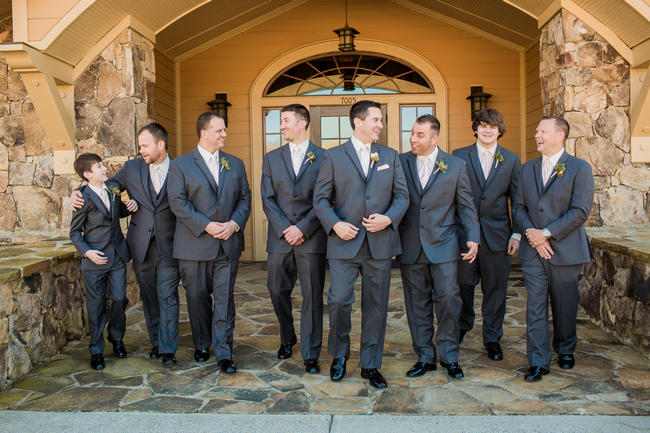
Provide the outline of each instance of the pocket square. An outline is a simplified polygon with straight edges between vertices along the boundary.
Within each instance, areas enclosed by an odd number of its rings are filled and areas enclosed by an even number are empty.
[[[388,169],[389,167],[388,163],[378,167],[377,170],[378,171],[385,170],[383,169]]]

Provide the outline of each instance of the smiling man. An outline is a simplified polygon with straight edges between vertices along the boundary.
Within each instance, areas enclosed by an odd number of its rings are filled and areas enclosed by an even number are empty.
[[[350,351],[351,310],[354,299],[354,285],[360,271],[362,275],[362,318],[360,363],[362,376],[375,388],[386,388],[386,381],[379,371],[382,360],[391,272],[391,258],[401,252],[397,228],[408,205],[408,191],[397,152],[376,142],[383,127],[381,107],[377,102],[362,100],[351,106],[350,117],[353,134],[350,140],[327,151],[324,155],[314,192],[314,209],[328,236],[327,257],[329,261],[331,285],[328,294],[330,326],[328,352],[334,358],[330,370],[330,376],[333,381],[341,380],[346,375],[346,364]]]
[[[507,286],[510,269],[510,258],[518,251],[521,235],[517,227],[512,225],[509,208],[519,199],[521,172],[519,157],[498,144],[498,140],[506,133],[505,122],[500,112],[494,109],[483,109],[473,115],[472,127],[477,143],[454,151],[453,155],[462,158],[467,164],[474,203],[478,213],[481,235],[478,256],[474,262],[459,262],[458,281],[463,302],[460,319],[460,342],[467,332],[472,329],[475,317],[474,308],[474,290],[480,279],[483,294],[482,305],[482,339],[489,358],[496,361],[504,359],[500,343],[503,332],[503,323],[505,315]],[[461,248],[465,248],[464,234],[460,232]]]

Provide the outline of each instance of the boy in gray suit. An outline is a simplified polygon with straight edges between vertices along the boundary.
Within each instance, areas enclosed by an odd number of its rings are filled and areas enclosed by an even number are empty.
[[[129,214],[127,207],[120,199],[120,195],[108,190],[104,183],[107,179],[107,169],[103,164],[100,156],[92,153],[84,153],[78,157],[74,164],[75,171],[84,180],[88,180],[88,187],[83,194],[85,203],[80,209],[73,211],[70,230],[70,239],[82,257],[81,268],[84,272],[87,311],[90,334],[91,369],[102,370],[105,365],[103,354],[104,346],[103,331],[106,324],[106,291],[108,282],[110,301],[108,309],[108,339],[113,345],[115,354],[121,358],[128,356],[122,341],[126,322],[125,311],[128,301],[126,294],[126,263],[132,260],[120,226],[120,218],[125,217]]]

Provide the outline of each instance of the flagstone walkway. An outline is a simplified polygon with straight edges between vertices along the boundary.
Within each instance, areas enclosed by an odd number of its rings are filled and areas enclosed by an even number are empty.
[[[575,368],[565,372],[554,364],[541,382],[527,383],[522,379],[527,366],[525,352],[525,292],[518,267],[514,264],[508,294],[505,334],[502,340],[505,360],[497,362],[487,359],[482,347],[480,333],[480,313],[473,331],[467,335],[461,347],[460,363],[467,377],[451,381],[442,368],[415,379],[405,378],[405,372],[415,361],[406,319],[399,270],[393,270],[383,366],[381,370],[388,380],[388,390],[378,391],[360,377],[358,365],[360,322],[360,296],[353,308],[352,351],[346,378],[337,384],[328,378],[330,358],[325,349],[328,329],[325,311],[325,332],[320,375],[305,375],[298,347],[294,348],[294,358],[282,362],[276,359],[279,331],[266,287],[266,273],[264,264],[244,264],[240,266],[235,293],[237,313],[234,356],[239,372],[233,375],[220,374],[213,355],[207,364],[194,363],[191,337],[183,291],[181,317],[181,338],[176,368],[164,368],[159,361],[150,360],[143,313],[139,306],[128,312],[125,342],[129,355],[127,359],[117,359],[106,345],[106,370],[98,372],[89,369],[88,340],[69,343],[61,353],[0,394],[0,409],[51,411],[131,411],[235,413],[408,414],[582,414],[650,415],[650,361],[591,322],[581,310],[578,320],[578,342]],[[476,310],[480,311],[480,291],[477,287]],[[294,307],[299,308],[300,297],[293,296]]]

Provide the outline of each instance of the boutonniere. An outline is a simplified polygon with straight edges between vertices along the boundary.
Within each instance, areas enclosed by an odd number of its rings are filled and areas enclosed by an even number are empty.
[[[220,160],[220,165],[222,169],[226,169],[228,171],[231,169],[228,161],[225,157],[221,157]]]
[[[495,163],[495,168],[497,167],[499,163],[503,164],[504,160],[504,159],[503,155],[499,152],[497,151],[495,155],[496,165]]]
[[[111,186],[109,189],[109,190],[113,195],[120,196],[121,194],[121,190],[116,186]]]
[[[553,174],[560,178],[564,175],[566,168],[564,163],[558,163],[554,166],[554,170]]]
[[[371,168],[375,165],[373,164],[379,161],[379,156],[377,152],[372,152],[373,153],[370,153],[371,166],[370,166]]]
[[[440,171],[443,173],[447,172],[448,166],[443,160],[441,160],[436,163],[436,165],[437,169],[432,173],[432,175],[436,174],[439,170]]]
[[[313,164],[314,161],[316,161],[316,157],[314,153],[310,151],[310,152],[307,153],[306,157],[307,157],[305,162],[304,163],[305,165],[308,161],[311,164]]]

